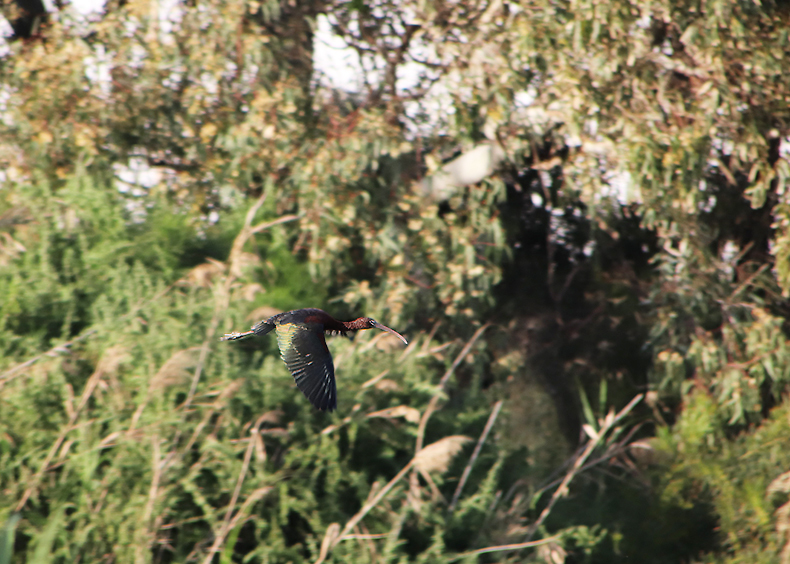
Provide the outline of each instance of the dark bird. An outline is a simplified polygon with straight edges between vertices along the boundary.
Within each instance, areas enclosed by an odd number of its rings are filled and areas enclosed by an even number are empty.
[[[281,313],[259,322],[246,332],[235,332],[223,335],[222,341],[235,340],[254,335],[264,335],[276,329],[278,344],[282,359],[293,376],[297,386],[314,406],[321,410],[334,410],[337,404],[334,368],[331,354],[327,346],[324,334],[347,336],[347,332],[376,328],[392,333],[408,345],[408,341],[402,335],[370,318],[365,317],[346,322],[337,320],[321,309],[308,308]]]

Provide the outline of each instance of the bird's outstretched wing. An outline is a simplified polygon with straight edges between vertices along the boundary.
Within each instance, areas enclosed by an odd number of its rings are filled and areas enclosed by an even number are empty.
[[[278,344],[282,358],[295,380],[297,386],[314,406],[321,410],[335,410],[337,403],[333,361],[325,340],[322,327],[317,330],[300,324],[288,323],[276,326]]]

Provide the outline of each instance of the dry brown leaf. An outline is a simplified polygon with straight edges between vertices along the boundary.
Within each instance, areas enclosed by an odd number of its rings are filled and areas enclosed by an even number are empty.
[[[279,424],[284,414],[281,410],[273,410],[265,413],[260,417],[258,421],[262,424],[266,423],[273,424]]]
[[[403,405],[392,407],[370,413],[366,417],[371,418],[377,417],[384,418],[389,418],[402,417],[408,421],[408,422],[415,423],[419,422],[420,416],[420,412],[415,408]]]
[[[767,494],[782,493],[790,493],[790,470],[780,475],[775,479],[770,484],[767,489]]]
[[[393,335],[389,333],[383,333],[379,340],[376,343],[376,348],[381,351],[387,353],[404,348],[402,341]]]
[[[776,530],[780,538],[784,540],[784,546],[781,552],[781,558],[780,562],[783,564],[790,564],[790,501],[787,501],[775,511],[776,523]],[[779,494],[786,494],[790,493],[790,471],[782,474],[772,481],[767,490],[767,494],[769,498]]]
[[[547,564],[564,564],[567,556],[567,553],[563,547],[556,543],[549,543],[541,546],[538,549],[538,556]]]
[[[247,320],[259,321],[267,319],[282,312],[282,311],[277,309],[270,306],[262,306],[254,310],[247,316]]]
[[[206,288],[210,286],[214,278],[225,270],[225,266],[222,262],[209,258],[207,262],[193,268],[188,274],[185,281],[189,285],[196,287]]]
[[[100,373],[103,376],[107,375],[112,376],[116,375],[122,363],[129,359],[130,356],[126,347],[118,344],[107,349],[97,365],[96,372]]]
[[[389,392],[396,392],[400,390],[399,384],[394,381],[390,379],[383,378],[375,384],[375,388],[382,391]]]
[[[243,298],[247,301],[253,301],[258,293],[265,293],[265,289],[261,284],[257,283],[252,283],[246,285],[241,288],[240,293]]]
[[[26,252],[26,248],[20,243],[13,239],[9,233],[2,233],[2,238],[0,238],[0,266],[9,266],[10,262],[18,258],[22,253]]]
[[[450,463],[454,457],[462,448],[464,444],[468,443],[471,439],[465,436],[456,435],[446,437],[435,442],[427,446],[417,453],[414,459],[414,466],[423,472],[446,472]]]
[[[191,347],[191,348],[180,350],[176,352],[163,364],[154,377],[150,380],[149,387],[150,391],[162,390],[180,383],[190,376],[188,369],[194,368],[197,364],[199,351],[201,347]]]
[[[217,401],[222,401],[227,399],[233,396],[242,386],[244,382],[242,379],[232,380],[228,385],[224,386],[217,397]]]
[[[233,269],[231,273],[234,278],[240,278],[245,271],[261,264],[259,256],[253,253],[247,252],[242,252],[233,263]]]

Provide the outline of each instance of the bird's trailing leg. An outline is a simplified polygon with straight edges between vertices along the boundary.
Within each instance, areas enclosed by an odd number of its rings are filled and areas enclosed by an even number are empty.
[[[267,322],[267,321],[262,321],[253,326],[250,331],[242,332],[234,332],[226,334],[219,339],[222,341],[226,341],[242,339],[254,335],[264,335],[275,329],[275,325]]]
[[[236,340],[244,338],[255,334],[254,330],[243,332],[234,332],[223,335],[220,339],[220,341],[225,341]]]

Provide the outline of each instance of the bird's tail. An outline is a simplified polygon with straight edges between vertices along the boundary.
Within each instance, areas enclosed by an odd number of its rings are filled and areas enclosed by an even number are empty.
[[[242,339],[254,335],[265,335],[275,329],[275,325],[262,321],[253,326],[250,331],[242,332],[234,332],[224,335],[220,339],[220,341],[226,341]]]
[[[265,335],[267,334],[276,328],[275,324],[264,321],[260,321],[251,328],[251,332],[257,335]]]

